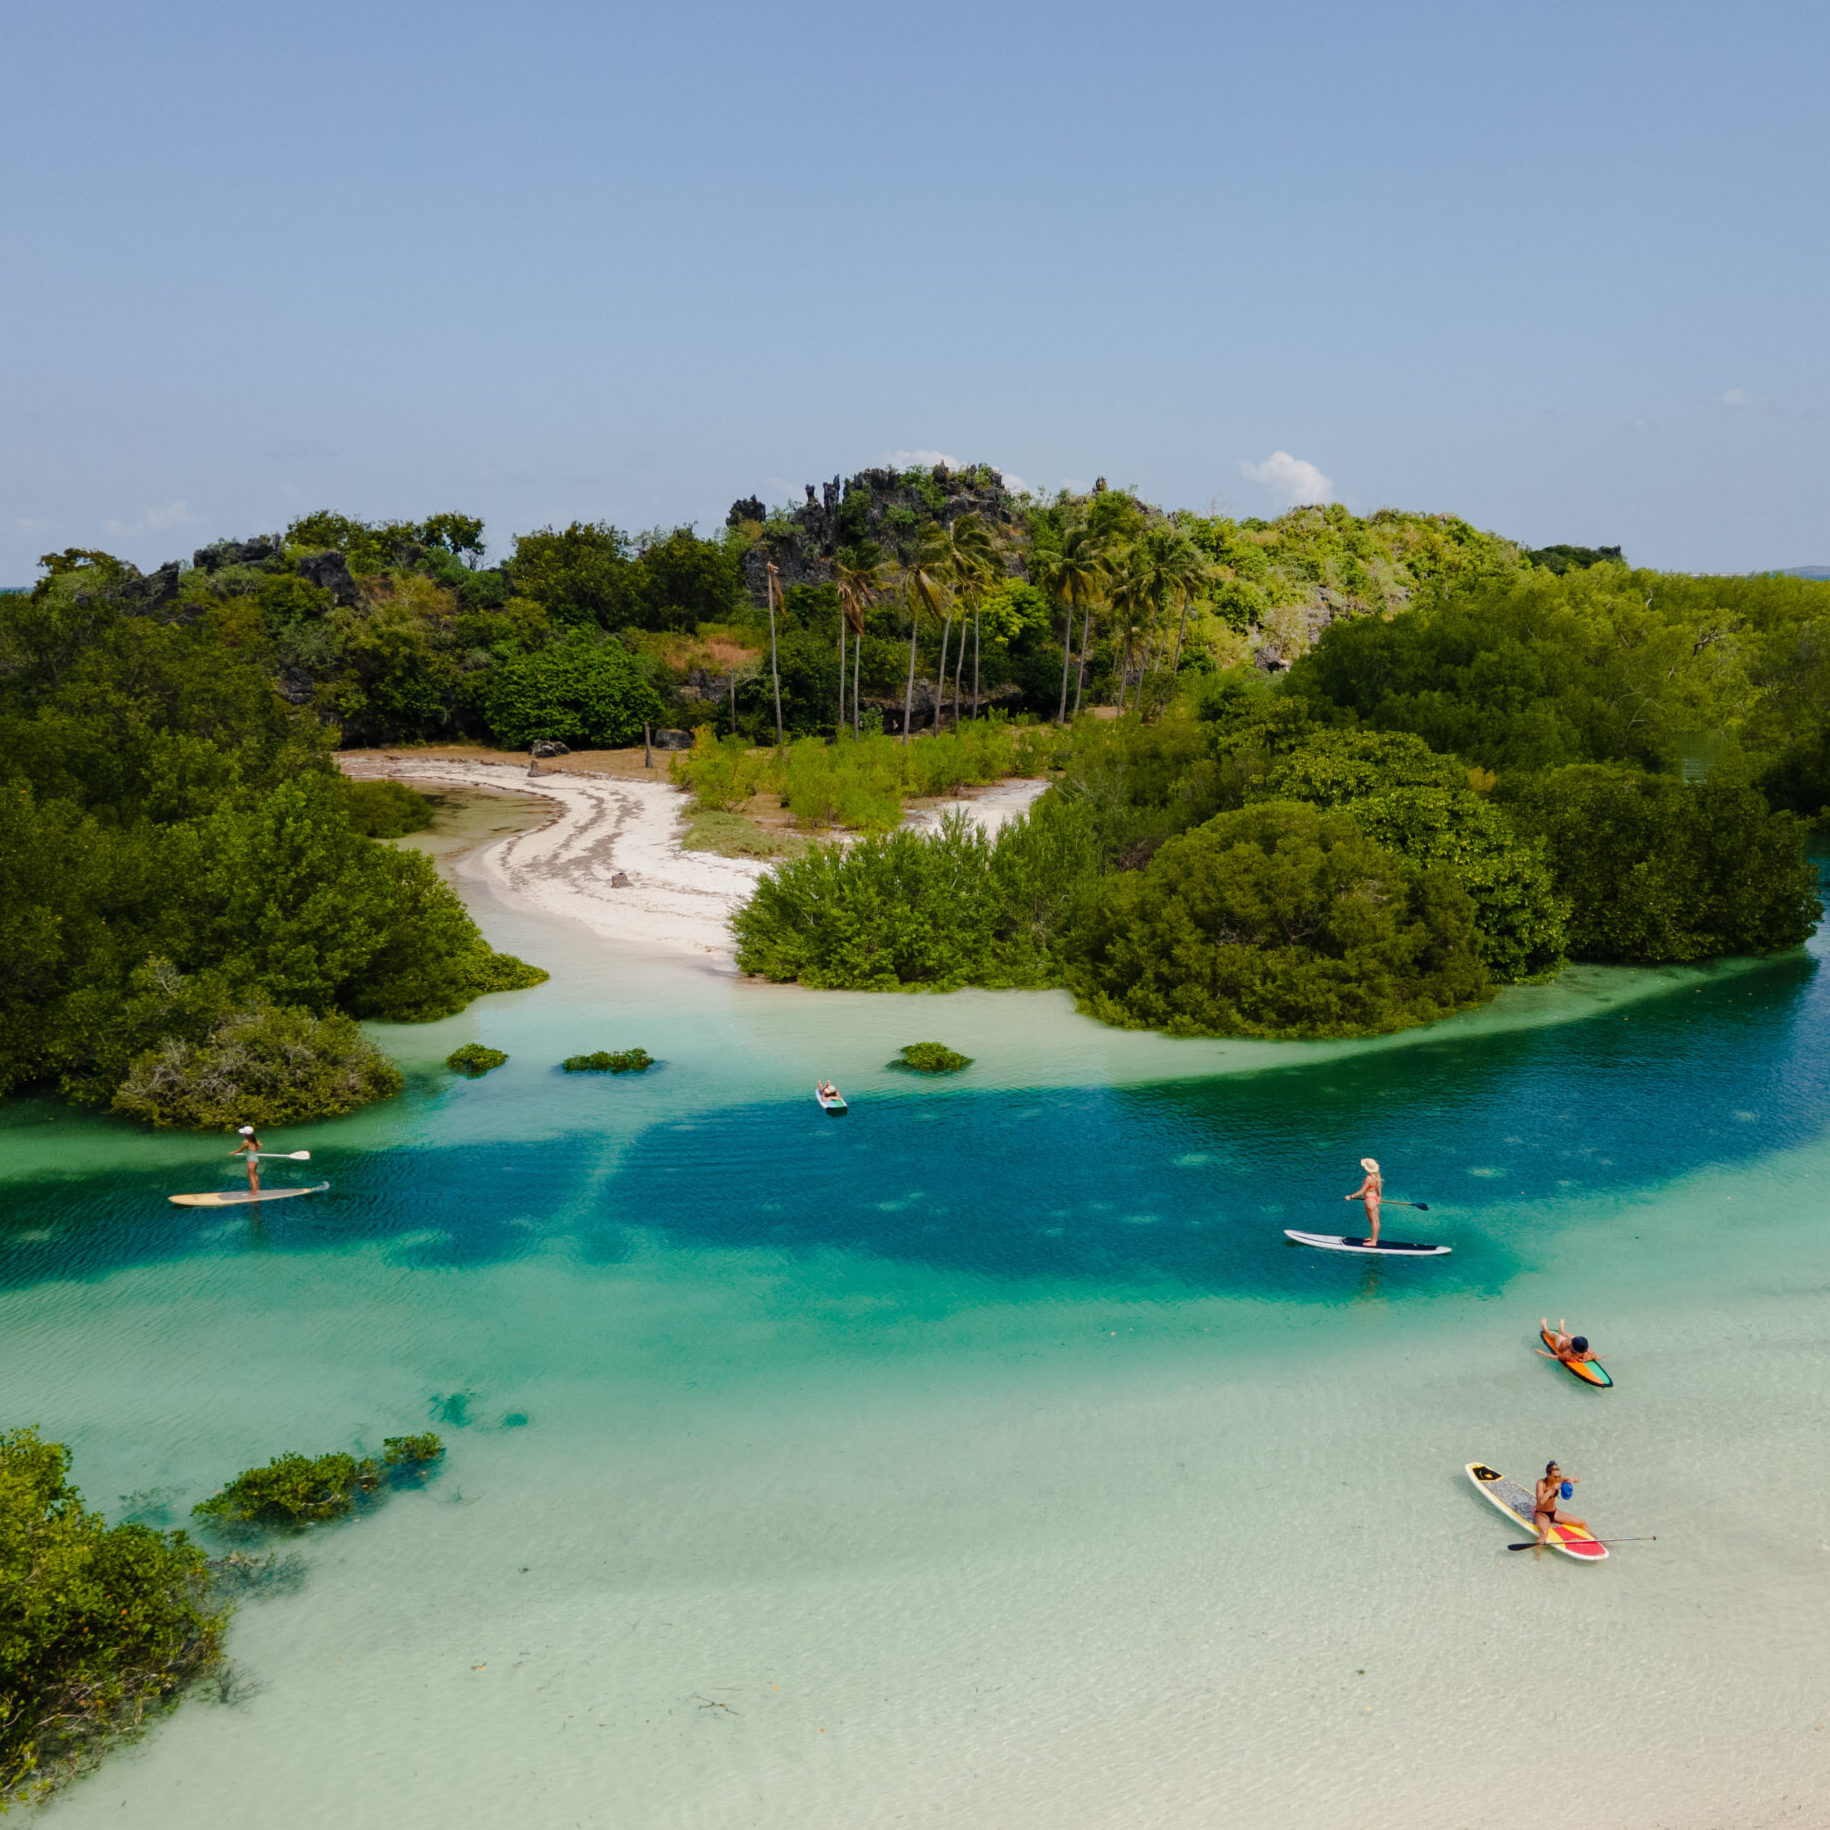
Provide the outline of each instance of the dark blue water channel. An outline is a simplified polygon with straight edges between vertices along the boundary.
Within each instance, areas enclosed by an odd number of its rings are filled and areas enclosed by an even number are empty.
[[[333,1132],[311,1167],[334,1183],[330,1194],[246,1212],[173,1208],[171,1169],[49,1178],[0,1186],[0,1286],[17,1287],[225,1248],[301,1253],[399,1237],[409,1261],[452,1268],[523,1256],[560,1233],[586,1261],[616,1263],[653,1236],[685,1248],[839,1251],[1005,1280],[1044,1279],[1110,1287],[1157,1285],[1285,1299],[1334,1298],[1355,1265],[1288,1246],[1281,1228],[1356,1232],[1357,1210],[1342,1204],[1364,1153],[1383,1160],[1389,1194],[1428,1200],[1429,1216],[1388,1209],[1389,1235],[1453,1240],[1453,1259],[1388,1267],[1397,1282],[1446,1292],[1497,1288],[1531,1253],[1531,1237],[1571,1196],[1639,1192],[1702,1166],[1734,1164],[1820,1136],[1830,1118],[1830,983],[1808,958],[1793,956],[1562,1025],[1487,1034],[1459,1032],[1326,1062],[1130,1088],[973,1091],[969,1077],[860,1101],[847,1119],[827,1119],[807,1097],[682,1112],[613,1147],[583,1131],[561,1139],[338,1150]]]

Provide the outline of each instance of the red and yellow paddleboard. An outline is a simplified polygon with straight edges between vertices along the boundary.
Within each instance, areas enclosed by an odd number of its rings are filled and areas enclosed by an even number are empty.
[[[1596,1361],[1578,1362],[1558,1360],[1563,1366],[1577,1378],[1590,1385],[1599,1388],[1612,1387],[1611,1376]],[[1554,1338],[1550,1332],[1541,1329],[1541,1338],[1546,1349],[1554,1355]]]
[[[1532,1491],[1507,1478],[1486,1464],[1477,1462],[1466,1465],[1466,1471],[1476,1487],[1489,1501],[1535,1536],[1534,1514],[1535,1503]],[[1577,1560],[1591,1562],[1606,1559],[1609,1551],[1585,1529],[1557,1523],[1551,1527],[1547,1540],[1552,1547]]]

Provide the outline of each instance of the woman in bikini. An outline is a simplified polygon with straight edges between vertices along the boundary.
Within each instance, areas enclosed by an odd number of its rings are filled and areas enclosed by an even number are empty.
[[[1380,1228],[1380,1205],[1382,1198],[1382,1177],[1378,1162],[1371,1158],[1362,1158],[1361,1164],[1365,1177],[1360,1188],[1347,1195],[1347,1201],[1363,1200],[1368,1222],[1367,1244],[1377,1245]]]
[[[245,1155],[250,1195],[258,1198],[261,1192],[259,1163],[262,1145],[252,1126],[244,1124],[238,1128],[240,1140],[232,1154]]]
[[[1547,1464],[1543,1478],[1536,1483],[1533,1523],[1540,1544],[1546,1543],[1551,1526],[1559,1524],[1576,1527],[1586,1532],[1590,1529],[1585,1522],[1566,1513],[1559,1514],[1557,1505],[1565,1479],[1557,1463],[1553,1461]],[[1567,1477],[1572,1488],[1581,1477]]]

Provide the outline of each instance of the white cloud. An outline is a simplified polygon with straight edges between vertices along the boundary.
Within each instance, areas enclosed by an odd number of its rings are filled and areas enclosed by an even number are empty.
[[[15,525],[21,532],[35,536],[50,532],[51,524],[48,518],[36,517],[17,517]]]
[[[898,469],[906,469],[914,467],[932,468],[936,464],[944,465],[950,470],[962,468],[960,461],[951,455],[940,451],[918,449],[914,450],[898,450],[885,454],[885,463]]]
[[[104,521],[104,532],[113,537],[130,536],[147,532],[164,531],[190,523],[195,519],[184,501],[176,500],[165,504],[144,508],[136,520],[127,522],[112,518]]]
[[[1718,405],[1731,411],[1762,411],[1770,404],[1767,397],[1738,386],[1723,391],[1716,398]]]
[[[1333,483],[1316,465],[1279,449],[1261,463],[1243,462],[1240,467],[1243,476],[1267,490],[1283,508],[1324,503],[1334,499]]]

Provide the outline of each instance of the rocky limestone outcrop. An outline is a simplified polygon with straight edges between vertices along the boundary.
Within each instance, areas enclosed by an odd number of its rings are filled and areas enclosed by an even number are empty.
[[[984,465],[956,471],[938,465],[930,472],[870,468],[843,479],[804,486],[806,500],[785,518],[765,519],[760,499],[748,496],[733,504],[726,524],[762,521],[761,533],[744,558],[745,583],[759,603],[764,600],[768,565],[774,564],[782,587],[829,582],[833,558],[840,548],[873,541],[892,560],[907,554],[923,522],[949,523],[967,513],[977,513],[995,525],[1008,525],[1015,520],[1015,503],[998,471]]]

